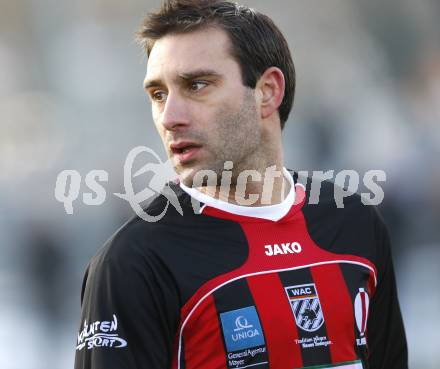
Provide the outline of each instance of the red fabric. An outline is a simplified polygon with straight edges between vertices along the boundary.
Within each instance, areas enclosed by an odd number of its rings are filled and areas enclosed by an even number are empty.
[[[212,292],[239,278],[248,278],[255,294],[257,308],[261,310],[262,318],[268,325],[269,313],[269,305],[265,304],[263,309],[259,305],[263,299],[277,301],[279,297],[271,299],[269,294],[276,293],[270,288],[260,288],[252,281],[261,280],[266,282],[266,278],[274,283],[271,276],[276,272],[310,267],[314,272],[313,277],[317,280],[316,285],[323,309],[329,339],[336,343],[329,346],[334,363],[356,359],[353,346],[355,339],[353,329],[354,324],[353,304],[348,293],[347,288],[338,264],[345,262],[361,265],[370,269],[371,277],[367,286],[371,297],[374,290],[377,273],[375,266],[367,259],[353,255],[337,254],[325,250],[316,245],[309,235],[305,219],[301,209],[305,202],[304,191],[301,186],[297,186],[297,200],[286,216],[276,222],[236,215],[213,208],[207,207],[203,210],[203,214],[239,222],[247,239],[249,250],[248,258],[242,266],[228,273],[219,276],[202,285],[181,309],[184,336],[192,334],[185,343],[185,352],[202,352],[201,347],[207,347],[208,343],[214,347],[223,347],[216,352],[216,367],[223,368],[225,364],[225,355],[221,332],[212,299]],[[301,252],[269,256],[265,254],[265,246],[284,243],[297,241],[301,246]],[[286,297],[282,299],[286,304],[284,308],[282,302],[277,305],[270,305],[270,309],[288,311],[290,315],[282,329],[287,330],[286,324],[293,337],[296,328],[288,301]],[[282,368],[277,360],[286,360],[286,356],[271,355],[271,352],[278,352],[286,347],[275,348],[272,342],[273,337],[268,338],[270,360],[277,362],[275,368]],[[197,353],[187,357],[189,369],[199,362]],[[198,326],[198,317],[206,314],[207,318],[203,317],[205,323],[211,327]],[[292,362],[296,361],[297,353],[291,351]],[[207,328],[213,336],[207,340]],[[293,366],[289,364],[283,367],[301,367],[301,365]],[[265,334],[271,335],[270,330],[266,330]],[[207,300],[210,308],[206,311]],[[344,286],[336,290],[334,286]],[[344,326],[339,326],[339,322],[343,322]],[[274,288],[280,289],[280,284]],[[199,307],[194,307],[202,301]],[[346,325],[351,324],[350,330]],[[352,332],[349,336],[346,332]],[[197,346],[198,341],[201,346]]]
[[[249,277],[247,281],[256,304],[258,312],[265,336],[270,364],[270,369],[300,368],[303,367],[300,346],[294,342],[298,339],[297,328],[294,319],[292,319],[292,311],[284,289],[277,274],[268,274],[259,276]]]
[[[327,337],[332,343],[329,347],[333,363],[356,360],[357,356],[354,350],[355,337],[353,328],[355,323],[354,318],[352,301],[341,271],[339,265],[335,264],[329,264],[311,268],[312,274],[317,290],[324,316],[327,333]]]
[[[213,297],[210,295],[200,306],[193,318],[188,323],[184,333],[186,369],[200,368],[204,368],[209,365],[209,369],[226,369],[226,354],[224,348],[223,339],[221,335],[221,330]]]

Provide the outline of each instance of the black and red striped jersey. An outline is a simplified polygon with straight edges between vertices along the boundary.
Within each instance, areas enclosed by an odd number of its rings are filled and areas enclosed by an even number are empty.
[[[75,369],[232,369],[249,368],[292,369],[296,368],[407,369],[407,352],[405,335],[397,295],[389,241],[386,228],[374,207],[363,205],[357,194],[345,199],[344,208],[337,208],[334,198],[335,186],[329,182],[323,182],[318,204],[308,203],[309,191],[296,182],[296,175],[288,175],[292,187],[282,204],[263,207],[243,207],[215,200],[182,185],[169,184],[177,195],[183,211],[182,215],[170,206],[161,221],[149,224],[136,216],[118,230],[91,261],[85,274],[82,291],[82,317],[76,350]],[[151,214],[160,214],[167,204],[166,196],[160,195],[145,210]],[[199,211],[193,211],[195,201],[200,205]]]

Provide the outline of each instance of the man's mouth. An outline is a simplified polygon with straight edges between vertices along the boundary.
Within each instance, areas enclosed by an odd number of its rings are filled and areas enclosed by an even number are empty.
[[[172,149],[172,152],[175,154],[180,154],[185,153],[196,147],[197,146],[188,146],[184,148]]]
[[[201,145],[196,143],[190,142],[182,142],[178,143],[175,143],[170,145],[170,147],[172,154],[176,157],[180,164],[184,164],[189,161],[192,160],[201,147]]]

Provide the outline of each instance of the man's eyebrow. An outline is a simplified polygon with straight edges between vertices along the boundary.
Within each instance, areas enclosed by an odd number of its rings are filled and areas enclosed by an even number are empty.
[[[193,71],[182,73],[179,74],[179,78],[180,78],[187,81],[189,80],[193,80],[202,77],[213,77],[218,78],[222,77],[222,75],[215,71],[211,69],[199,69]]]
[[[160,79],[152,79],[154,80],[146,81],[144,82],[143,86],[145,90],[147,90],[152,87],[156,87],[164,85]]]
[[[208,77],[221,78],[222,76],[221,74],[211,69],[200,69],[192,71],[178,74],[177,80],[181,80],[188,81],[203,77]],[[143,86],[146,91],[152,87],[158,87],[164,85],[163,81],[159,79],[152,79],[154,80],[145,81]]]

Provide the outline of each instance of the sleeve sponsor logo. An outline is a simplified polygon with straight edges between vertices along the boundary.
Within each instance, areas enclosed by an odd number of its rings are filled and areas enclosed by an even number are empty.
[[[79,332],[77,342],[76,350],[80,351],[84,348],[91,349],[95,347],[122,348],[127,346],[127,341],[119,336],[117,332],[118,326],[118,321],[116,315],[113,314],[113,321],[96,321],[88,324],[86,320],[84,322],[83,329]]]
[[[369,306],[369,297],[367,293],[364,288],[360,288],[355,298],[354,305],[355,316],[356,322],[360,337],[356,338],[356,342],[358,346],[366,345],[367,343],[365,334],[367,325],[368,314]]]

